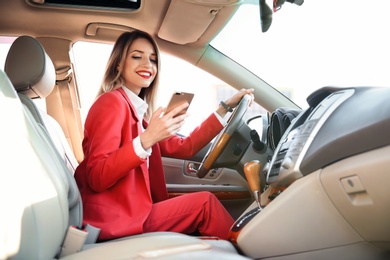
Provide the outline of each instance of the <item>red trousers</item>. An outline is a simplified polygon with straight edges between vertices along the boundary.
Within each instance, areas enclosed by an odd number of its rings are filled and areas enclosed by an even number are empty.
[[[144,224],[144,232],[169,231],[187,234],[193,233],[197,231],[204,236],[216,236],[222,239],[228,239],[228,234],[230,229],[234,222],[234,220],[215,196],[208,192],[198,192],[180,196],[153,204],[152,210]]]

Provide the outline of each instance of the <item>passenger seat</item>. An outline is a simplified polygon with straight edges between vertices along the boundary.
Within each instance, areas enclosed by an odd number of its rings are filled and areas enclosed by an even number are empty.
[[[2,123],[0,130],[0,157],[2,161],[0,165],[0,207],[5,214],[1,214],[0,221],[0,259],[54,259],[59,257],[68,227],[74,223],[80,228],[82,218],[82,205],[79,193],[72,173],[66,165],[63,157],[59,155],[58,148],[53,143],[50,133],[34,112],[19,96],[25,99],[26,95],[21,93],[17,95],[13,86],[4,72],[0,70],[0,119]],[[244,259],[228,241],[211,241],[171,232],[156,232],[147,234],[138,235],[104,243],[93,244],[84,246],[81,251],[67,256],[62,259],[107,259],[152,258],[159,259],[166,258],[173,259],[192,258],[201,259],[212,258],[235,259]],[[31,91],[40,96],[44,96],[49,87],[40,92],[37,82],[44,82],[49,85],[53,84],[51,80],[44,80],[52,71],[47,62],[50,60],[40,44],[33,37],[23,36],[16,40],[14,44],[20,44],[26,48],[31,45],[33,49],[43,55],[45,60],[36,64],[44,67],[38,81],[26,80],[37,74],[27,72],[18,74],[27,82],[26,87],[19,89],[26,93]],[[18,64],[13,62],[12,46],[7,61],[7,72],[14,65],[17,69]],[[24,50],[25,59],[38,58]],[[13,81],[19,83],[17,72],[13,71]],[[26,60],[22,62],[35,62],[34,59]]]
[[[68,180],[69,189],[68,196],[70,217],[69,224],[74,226],[81,227],[82,223],[82,207],[80,194],[76,183],[73,178],[74,173],[78,163],[60,126],[56,120],[41,109],[37,107],[33,99],[45,99],[55,87],[56,74],[54,66],[50,58],[39,41],[32,37],[28,36],[20,36],[13,42],[7,55],[4,70],[11,81],[21,101],[28,109],[39,126],[45,130],[49,135],[48,142],[52,142],[58,152],[58,156],[60,156],[68,169],[68,174],[64,175]]]
[[[37,122],[45,128],[49,133],[54,143],[70,170],[73,174],[78,164],[78,163],[60,126],[56,120],[41,109],[38,108],[32,99],[45,99],[51,93],[55,86],[56,74],[52,61],[40,43],[35,38],[28,36],[21,36],[14,41],[8,53],[5,64],[5,71],[19,95],[21,100],[29,109]]]

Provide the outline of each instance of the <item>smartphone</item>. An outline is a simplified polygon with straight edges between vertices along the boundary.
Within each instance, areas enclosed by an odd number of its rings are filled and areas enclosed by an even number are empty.
[[[193,93],[181,92],[174,92],[172,96],[168,105],[166,109],[165,114],[169,113],[172,110],[178,106],[185,103],[191,104],[192,98],[193,100],[194,95]],[[182,114],[186,113],[187,110],[189,106],[188,107],[179,112],[176,116],[182,115]]]

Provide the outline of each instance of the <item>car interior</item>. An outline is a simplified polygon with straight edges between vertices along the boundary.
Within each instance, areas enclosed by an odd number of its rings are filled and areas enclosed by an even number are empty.
[[[5,62],[0,70],[0,204],[3,213],[0,218],[0,259],[279,259],[390,259],[390,192],[388,188],[390,161],[390,84],[363,82],[352,85],[328,83],[303,92],[304,105],[298,105],[289,89],[274,87],[252,70],[217,48],[219,38],[248,5],[256,15],[258,31],[237,27],[237,31],[253,36],[271,37],[277,31],[279,15],[293,8],[304,10],[305,5],[316,5],[302,0],[137,0],[121,1],[53,0],[0,0],[0,60]],[[191,92],[191,100],[213,108],[230,93],[245,88],[254,88],[254,105],[246,95],[230,114],[225,127],[216,138],[193,157],[185,159],[164,157],[163,164],[169,196],[174,197],[205,190],[214,193],[235,220],[227,240],[211,237],[170,232],[150,232],[97,243],[98,227],[83,226],[83,202],[73,175],[83,156],[83,110],[88,108],[83,97],[85,90],[73,50],[78,42],[95,43],[111,48],[120,34],[133,30],[142,30],[152,34],[162,53],[183,61],[223,82],[230,89],[226,95],[218,80],[216,90],[201,86],[195,95]],[[230,37],[238,42],[222,41],[222,46],[232,44],[253,52],[258,47],[230,32]],[[94,77],[99,78],[93,66],[103,53],[93,51],[86,63]],[[167,104],[172,92],[163,89],[160,95],[168,97],[160,102]],[[176,81],[185,69],[176,66],[173,73]],[[284,77],[278,69],[272,68],[278,80]],[[371,8],[385,16],[386,11],[377,9],[383,2]],[[197,108],[189,111],[193,114],[204,112]],[[278,57],[278,50],[265,50]],[[89,89],[93,100],[97,89]],[[377,58],[382,58],[387,54],[381,51]],[[208,103],[209,96],[218,100]],[[368,75],[371,80],[380,75]],[[369,35],[371,30],[362,30]],[[255,57],[257,64],[261,58]]]

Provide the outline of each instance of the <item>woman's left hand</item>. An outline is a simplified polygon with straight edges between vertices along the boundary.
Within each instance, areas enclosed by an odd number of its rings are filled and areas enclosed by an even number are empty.
[[[239,103],[244,95],[248,94],[251,96],[251,100],[250,105],[251,105],[254,98],[253,94],[252,94],[254,91],[254,89],[242,89],[239,91],[230,98],[229,99],[225,101],[225,104],[232,108],[235,108]]]
[[[241,100],[244,95],[249,94],[251,97],[250,105],[252,104],[254,97],[253,95],[254,89],[244,89],[245,88],[242,89],[236,93],[230,98],[223,102],[228,106],[228,107],[233,108],[237,107]],[[217,113],[222,117],[224,117],[227,113],[228,112],[227,109],[220,105],[217,110]]]

